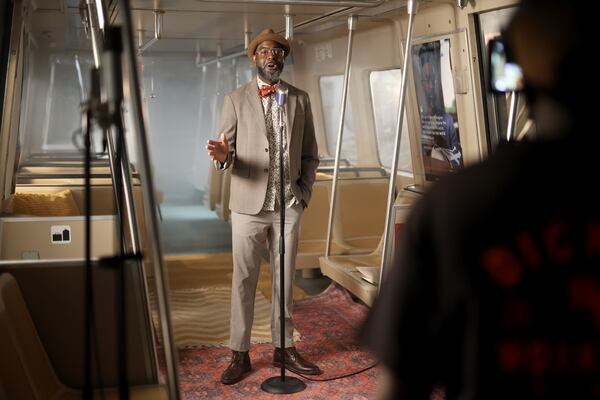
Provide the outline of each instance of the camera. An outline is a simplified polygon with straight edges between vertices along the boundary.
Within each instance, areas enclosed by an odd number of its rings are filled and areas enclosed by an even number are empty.
[[[522,71],[519,65],[509,61],[506,44],[500,39],[491,39],[488,47],[490,75],[489,73],[491,92],[502,93],[515,91],[519,91],[523,89],[523,76]]]

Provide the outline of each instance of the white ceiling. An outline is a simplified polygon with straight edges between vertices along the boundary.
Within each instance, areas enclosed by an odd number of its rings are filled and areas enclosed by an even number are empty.
[[[254,35],[269,27],[280,33],[285,30],[285,14],[291,14],[295,26],[303,25],[301,28],[296,28],[294,34],[296,38],[303,38],[319,30],[346,23],[346,18],[350,13],[365,17],[386,13],[390,11],[405,12],[406,0],[363,0],[364,2],[381,3],[375,7],[348,7],[349,3],[332,6],[330,1],[325,5],[286,5],[278,0],[212,0],[130,0],[136,44],[141,40],[145,42],[154,37],[154,10],[162,11],[162,38],[149,48],[147,52],[189,52],[194,53],[199,49],[202,55],[210,57],[215,56],[218,45],[222,47],[224,55],[244,48],[244,31],[250,31]],[[90,47],[89,38],[86,37],[80,17],[79,0],[31,0],[32,12],[30,28],[34,38],[41,45],[80,49]],[[118,11],[112,13],[113,21],[119,21],[120,16]],[[104,2],[115,5],[121,2],[114,0]],[[298,3],[306,0],[291,0]]]

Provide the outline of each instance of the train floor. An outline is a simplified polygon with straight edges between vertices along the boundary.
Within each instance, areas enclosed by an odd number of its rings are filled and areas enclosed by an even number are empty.
[[[161,218],[160,231],[163,248],[165,254],[217,253],[231,251],[231,227],[228,223],[218,218],[215,212],[201,205],[179,204],[171,202],[160,204],[160,210]]]
[[[268,263],[262,263],[255,305],[255,320],[252,334],[253,338],[250,353],[252,364],[252,371],[245,380],[233,385],[220,384],[220,375],[228,363],[230,351],[226,345],[228,333],[228,318],[220,315],[227,312],[215,310],[210,314],[210,324],[204,327],[192,316],[192,321],[185,321],[193,313],[205,315],[197,296],[206,296],[207,303],[214,303],[222,294],[230,292],[231,253],[216,253],[203,255],[167,255],[172,316],[175,339],[179,354],[179,376],[182,399],[215,399],[220,398],[243,399],[266,399],[274,396],[261,390],[261,384],[265,379],[280,374],[280,370],[272,366],[272,355],[273,349],[270,339],[269,320],[270,306],[266,306],[266,320],[262,323],[266,328],[266,339],[261,337],[259,317],[262,302],[271,303],[271,273]],[[367,368],[375,364],[373,357],[361,349],[355,337],[368,308],[357,302],[341,287],[332,283],[330,279],[318,274],[314,277],[303,276],[302,271],[297,271],[294,290],[295,345],[303,354],[316,363],[324,370],[324,374],[313,381],[300,377],[307,385],[306,390],[286,397],[293,399],[330,399],[353,398],[370,399],[375,398],[379,368],[375,367],[356,375],[329,380]],[[201,343],[205,336],[200,331],[205,327],[210,333],[209,343]]]

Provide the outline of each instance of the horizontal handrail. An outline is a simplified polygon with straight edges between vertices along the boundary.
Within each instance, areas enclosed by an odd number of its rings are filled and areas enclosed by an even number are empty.
[[[84,167],[82,159],[79,164],[78,160],[67,161],[63,160],[56,161],[25,161],[20,163],[19,167],[47,167],[80,168]],[[96,160],[91,162],[91,167],[110,167],[108,160]]]
[[[73,160],[75,159],[84,161],[84,156],[80,152],[76,151],[72,151],[70,152],[63,152],[41,153],[33,153],[29,154],[27,160],[38,159],[52,159]],[[92,155],[92,161],[96,160],[105,159],[109,159],[104,153],[98,153],[101,155],[100,157]]]
[[[381,167],[349,167],[343,166],[338,169],[341,172],[352,172],[357,174],[361,172],[378,172],[382,176],[390,176],[385,169]],[[317,169],[318,172],[333,172],[334,168],[333,166],[324,166]]]
[[[80,173],[75,172],[73,173],[17,173],[17,180],[24,179],[60,179],[85,178],[85,173]],[[109,173],[92,173],[92,178],[112,178],[112,175]],[[139,179],[139,173],[135,172],[137,173],[132,173],[132,177]]]
[[[34,267],[39,268],[40,265],[51,267],[65,267],[81,265],[86,262],[84,258],[70,258],[68,259],[52,259],[18,260],[0,260],[0,268],[9,266],[28,267]],[[99,263],[101,259],[97,258],[91,258],[92,263]]]
[[[369,181],[367,180],[379,181],[383,179],[387,179],[387,177],[383,176],[359,176],[347,177],[339,176],[337,181]],[[321,182],[328,182],[333,180],[333,176],[329,178],[323,179],[319,179],[314,183]]]
[[[322,163],[331,163],[335,162],[335,158],[331,157],[326,157],[328,158],[321,158],[318,160]],[[352,165],[351,164],[348,159],[340,159],[340,161],[339,162],[344,164],[348,166]]]

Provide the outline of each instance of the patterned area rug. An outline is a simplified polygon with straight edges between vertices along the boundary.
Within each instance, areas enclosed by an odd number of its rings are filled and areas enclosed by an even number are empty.
[[[367,312],[367,308],[354,302],[345,290],[336,285],[332,285],[319,295],[295,302],[294,315],[295,326],[302,336],[303,340],[295,344],[299,351],[309,359],[319,365],[326,372],[316,379],[325,379],[357,371],[374,364],[374,357],[359,348],[355,335]],[[229,362],[230,350],[225,347],[188,348],[179,350],[179,375],[182,399],[272,399],[273,395],[263,392],[259,386],[266,378],[280,375],[280,370],[272,366],[272,344],[255,344],[251,349],[252,371],[247,378],[236,384],[227,386],[220,383],[220,375]],[[286,395],[286,399],[303,399],[318,400],[343,399],[362,400],[375,398],[377,379],[380,370],[376,367],[360,374],[336,380],[323,382],[307,381],[307,389],[299,393]]]
[[[169,285],[169,301],[174,340],[177,347],[185,347],[209,345],[225,345],[229,340],[230,299],[232,274],[232,258],[231,253],[209,254],[172,255],[166,257]],[[271,271],[268,263],[262,263],[260,272],[255,303],[255,315],[251,338],[251,343],[263,343],[271,341],[270,326]],[[160,326],[156,296],[153,292],[152,271],[147,271],[149,278],[150,299],[156,335],[160,338]],[[299,288],[294,285],[294,299],[303,299],[307,295]],[[295,330],[294,335],[295,340],[301,340],[300,334]]]
[[[227,345],[229,338],[231,287],[205,287],[205,288],[170,290],[170,307],[175,345],[180,348],[207,345]],[[255,301],[255,311],[250,343],[271,343],[271,330],[270,325],[271,303],[257,290]],[[296,341],[300,340],[300,334],[296,330],[293,337]]]

